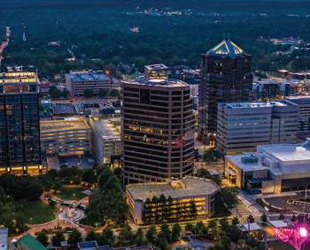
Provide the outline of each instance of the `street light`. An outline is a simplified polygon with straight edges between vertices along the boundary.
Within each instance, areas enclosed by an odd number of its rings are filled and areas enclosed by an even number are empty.
[[[299,227],[299,233],[300,237],[305,238],[308,236],[308,232],[306,228],[305,227],[301,227],[300,229]]]

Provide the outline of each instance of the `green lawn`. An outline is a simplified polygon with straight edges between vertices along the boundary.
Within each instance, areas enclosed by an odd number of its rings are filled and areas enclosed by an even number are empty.
[[[60,199],[65,200],[79,200],[85,197],[87,196],[83,193],[82,192],[86,190],[83,188],[78,188],[64,187],[62,191],[56,194]]]
[[[34,202],[26,201],[21,201],[20,204],[24,207],[23,212],[23,213],[25,217],[25,222],[31,224],[40,224],[51,221],[55,219],[55,209],[47,205],[40,201],[32,201]]]

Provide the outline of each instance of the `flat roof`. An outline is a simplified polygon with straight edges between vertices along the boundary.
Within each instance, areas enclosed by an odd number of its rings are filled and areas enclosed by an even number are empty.
[[[132,196],[134,200],[141,200],[145,201],[147,198],[152,199],[154,196],[159,197],[163,194],[166,198],[171,197],[175,199],[186,197],[202,196],[212,194],[218,191],[219,187],[211,180],[199,178],[197,177],[187,176],[182,179],[170,182],[171,183],[157,183],[153,182],[149,183],[134,184],[130,184],[127,186],[127,190]]]
[[[310,147],[305,146],[300,144],[269,144],[271,145],[266,145],[258,146],[258,150],[263,151],[272,156],[278,160],[282,162],[301,161],[309,161],[310,164]]]
[[[290,225],[288,223],[282,220],[272,220],[274,221],[269,221],[270,225],[276,228],[280,228],[287,227]]]
[[[288,106],[288,104],[284,102],[278,101],[274,101],[270,102],[247,102],[229,103],[225,103],[225,105],[229,108],[235,109],[248,108],[258,108],[269,107],[280,106],[278,107]]]
[[[101,119],[98,121],[94,122],[94,125],[102,137],[102,138],[115,139],[120,139],[121,135],[120,128],[120,117],[112,117],[114,118]]]
[[[291,96],[293,97],[288,97],[285,99],[293,103],[298,104],[310,104],[310,96]]]
[[[73,105],[72,104],[62,103],[57,103],[55,106],[54,110],[55,114],[55,115],[68,114],[75,115],[76,113],[76,111]]]
[[[136,85],[154,86],[163,87],[168,87],[166,88],[173,87],[184,87],[189,86],[187,83],[181,80],[173,79],[154,79],[145,77],[141,77],[131,81],[129,80],[122,81],[124,82],[124,83]]]
[[[54,132],[62,130],[72,130],[85,129],[89,129],[89,127],[85,120],[83,119],[57,120],[42,120],[41,118],[40,123],[40,127],[42,132]]]
[[[249,171],[267,170],[271,169],[269,167],[265,166],[262,165],[261,158],[263,156],[257,153],[250,153],[252,154],[247,153],[247,154],[229,155],[225,157],[230,160],[232,162],[237,166],[246,172]],[[246,163],[242,162],[242,158],[247,156],[253,156],[258,158],[258,161],[254,163]]]
[[[108,76],[101,72],[93,72],[84,71],[80,72],[71,72],[68,74],[65,75],[69,77],[74,81],[76,82],[93,81],[109,81],[111,80]]]
[[[168,70],[169,68],[164,64],[153,64],[151,65],[147,65],[144,67],[148,70]]]
[[[247,223],[245,224],[239,224],[237,225],[240,230],[244,232],[255,231],[263,230],[261,229],[263,228],[256,223]]]

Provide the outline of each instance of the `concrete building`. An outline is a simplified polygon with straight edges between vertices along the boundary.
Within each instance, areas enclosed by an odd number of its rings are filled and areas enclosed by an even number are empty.
[[[84,96],[84,92],[86,89],[91,90],[92,90],[95,95],[99,94],[100,90],[111,90],[112,87],[119,87],[114,85],[110,77],[104,74],[103,72],[99,71],[96,72],[92,71],[73,71],[65,75],[66,86],[67,90],[71,93],[71,96],[75,97]]]
[[[166,65],[162,64],[154,64],[150,65],[146,65],[145,67],[145,71],[144,72],[146,77],[149,78],[161,79],[165,79],[169,76],[170,72],[170,70]]]
[[[5,228],[1,227],[0,230],[0,250],[8,250],[9,248],[8,228]]]
[[[194,146],[194,120],[192,98],[190,94],[190,86],[184,82],[179,80],[171,80],[164,78],[139,78],[133,81],[122,81],[122,109],[121,113],[122,117],[123,167],[124,179],[126,183],[133,182],[165,181],[171,178],[181,178],[193,172]]]
[[[71,118],[73,119],[59,120],[40,120],[41,136],[41,141],[43,150],[45,151],[47,155],[56,156],[71,156],[88,154],[90,151],[90,135],[91,131],[90,128],[84,119],[78,118]]]
[[[202,55],[201,73],[202,77],[199,90],[199,103],[200,107],[199,114],[199,138],[204,141],[215,141],[217,129],[217,113],[218,103],[223,102],[234,102],[249,101],[251,97],[253,76],[251,70],[251,56],[245,53],[243,50],[230,40],[225,40],[206,53]]]
[[[136,224],[152,224],[170,222],[183,221],[209,217],[214,213],[214,204],[215,196],[218,192],[219,188],[213,181],[190,176],[187,176],[179,180],[175,180],[165,183],[164,182],[158,183],[155,182],[151,183],[129,184],[126,188],[126,195],[130,213]]]
[[[39,102],[38,79],[37,74],[33,72],[10,72],[8,73],[0,73],[0,153],[0,174],[8,172],[19,174],[36,174],[42,171],[42,163],[40,143],[39,112]]]
[[[304,140],[308,137],[310,137],[310,96],[295,96],[293,97],[287,97],[286,101],[292,104],[297,106],[299,111],[298,122],[298,131],[297,135],[298,139],[303,140]]]
[[[262,193],[267,194],[271,193],[278,194],[284,191],[287,191],[310,188],[310,139],[301,144],[282,144],[258,146],[256,153],[246,154],[242,154],[231,156],[226,156],[224,174],[230,185],[245,189],[257,189],[262,191]]]
[[[100,164],[117,164],[120,160],[122,152],[121,133],[120,128],[121,126],[120,117],[110,117],[112,118],[98,119],[94,118],[90,119],[90,124],[92,131],[92,148],[97,161]]]
[[[257,145],[287,143],[296,143],[297,141],[296,134],[298,130],[298,107],[287,102],[283,101],[276,101],[272,102],[256,102],[234,103],[221,103],[218,105],[217,140],[217,148],[224,154],[231,154],[245,152],[253,152]]]

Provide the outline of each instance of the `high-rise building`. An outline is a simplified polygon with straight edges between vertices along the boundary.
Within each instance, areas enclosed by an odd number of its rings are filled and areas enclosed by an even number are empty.
[[[215,140],[217,125],[217,113],[218,103],[223,102],[234,102],[249,101],[251,95],[253,76],[251,70],[251,56],[245,53],[243,50],[230,40],[225,40],[206,53],[202,55],[202,61],[201,68],[202,80],[200,84],[199,95],[200,112],[199,113],[199,135],[202,141],[211,141]]]
[[[0,146],[0,173],[10,172],[22,174],[25,173],[37,173],[42,170],[40,139],[39,114],[39,104],[38,81],[37,75],[32,72],[12,72],[8,73],[1,73],[0,76]]]
[[[298,129],[298,108],[297,106],[284,101],[275,101],[273,102],[253,102],[231,103],[220,103],[218,107],[217,130],[217,148],[224,154],[232,154],[244,152],[251,152],[255,150],[257,146],[269,144],[292,143],[296,143],[296,136]]]
[[[142,78],[131,81],[122,81],[122,127],[123,159],[124,179],[126,183],[135,182],[164,181],[173,178],[181,178],[186,175],[192,173],[193,169],[194,147],[194,120],[192,99],[190,93],[190,86],[181,80],[170,80],[161,76],[160,78]]]

